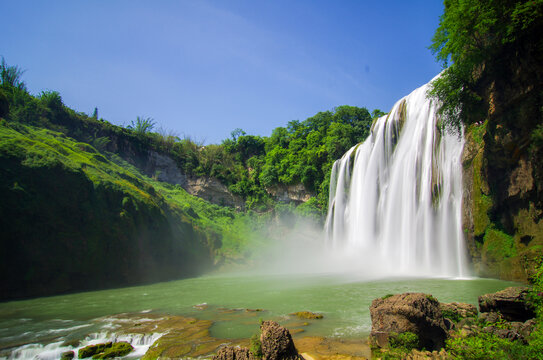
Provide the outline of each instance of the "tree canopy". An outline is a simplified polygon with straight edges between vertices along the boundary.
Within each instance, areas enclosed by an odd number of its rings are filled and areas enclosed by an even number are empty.
[[[480,80],[486,75],[499,75],[504,67],[510,66],[510,60],[527,55],[531,50],[526,47],[541,48],[541,35],[543,31],[543,0],[444,0],[445,9],[433,38],[430,48],[438,59],[446,68],[440,78],[435,81],[431,94],[442,101],[441,111],[449,125],[459,126],[461,122],[469,122],[469,119],[476,119],[478,114],[484,113],[485,109],[481,102]]]

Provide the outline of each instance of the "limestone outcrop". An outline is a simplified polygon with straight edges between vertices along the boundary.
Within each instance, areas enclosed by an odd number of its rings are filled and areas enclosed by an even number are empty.
[[[535,317],[534,308],[527,299],[529,288],[525,287],[509,287],[509,288],[493,293],[479,296],[478,300],[481,313],[499,313],[506,321],[518,321],[522,322]]]
[[[213,360],[254,360],[258,359],[265,360],[303,360],[303,356],[299,355],[291,336],[290,332],[285,328],[273,321],[263,321],[260,327],[261,334],[259,340],[261,344],[252,344],[251,349],[237,346],[228,346],[221,348],[213,358]]]
[[[372,343],[380,347],[384,347],[388,345],[389,337],[401,333],[410,332],[416,334],[419,340],[419,347],[431,350],[438,350],[443,347],[447,336],[447,330],[444,321],[439,302],[430,295],[419,293],[405,293],[377,299],[373,301],[370,307],[370,312],[372,323],[372,329],[370,335],[370,339]]]
[[[275,322],[271,321],[264,321],[261,325],[261,334],[260,338],[262,350],[262,360],[301,360],[303,359],[298,353],[295,346],[289,331]]]

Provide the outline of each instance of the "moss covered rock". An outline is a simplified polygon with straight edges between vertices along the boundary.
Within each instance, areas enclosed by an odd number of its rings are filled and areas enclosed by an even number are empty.
[[[102,352],[94,355],[92,359],[106,359],[113,358],[122,357],[127,355],[135,349],[127,342],[117,342],[110,345],[112,346],[107,348]]]
[[[106,349],[111,348],[112,344],[112,342],[107,342],[109,343],[104,343],[100,344],[90,345],[83,348],[79,349],[78,354],[78,358],[81,359],[91,357],[97,354],[99,354],[105,351]]]
[[[323,317],[323,315],[321,314],[308,311],[299,311],[301,312],[297,312],[290,314],[296,316],[299,318],[304,319],[322,319]]]

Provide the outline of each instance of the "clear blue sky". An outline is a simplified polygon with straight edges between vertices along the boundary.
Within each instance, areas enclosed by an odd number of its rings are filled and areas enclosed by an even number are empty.
[[[286,125],[291,120],[304,120],[318,112],[346,104],[388,111],[396,100],[427,82],[441,70],[428,48],[444,7],[440,0],[375,0],[341,1],[254,0],[148,1],[77,0],[47,1],[5,0],[0,3],[1,33],[0,53],[10,65],[17,65],[26,71],[23,77],[32,93],[37,94],[44,90],[58,90],[66,105],[90,115],[96,106],[101,117],[115,124],[127,125],[138,116],[151,117],[164,128],[206,143],[218,143],[237,127],[251,134],[269,136],[273,128]]]

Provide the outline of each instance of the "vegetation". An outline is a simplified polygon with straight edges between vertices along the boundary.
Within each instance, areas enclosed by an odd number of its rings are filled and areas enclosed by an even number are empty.
[[[139,117],[124,129],[99,118],[97,108],[91,116],[74,111],[64,106],[59,92],[45,92],[37,97],[30,95],[21,79],[22,71],[14,66],[8,66],[4,59],[1,66],[2,80],[0,95],[0,113],[5,113],[8,121],[45,128],[60,132],[81,142],[90,144],[100,152],[114,151],[123,157],[129,150],[139,156],[146,156],[146,150],[150,149],[166,154],[174,160],[182,171],[187,175],[216,178],[226,185],[232,193],[245,199],[247,208],[262,211],[273,208],[274,202],[268,190],[276,186],[285,185],[303,184],[306,190],[316,198],[313,208],[327,209],[329,178],[333,162],[339,158],[351,147],[364,140],[369,134],[372,118],[367,109],[350,106],[340,106],[331,111],[325,111],[303,121],[290,121],[287,126],[274,129],[269,137],[248,135],[241,129],[232,130],[232,136],[221,143],[204,146],[186,138],[182,139],[163,129],[153,132],[157,123],[149,117]],[[376,108],[373,113],[374,117],[384,114]],[[125,145],[119,148],[118,143]]]
[[[530,292],[530,299],[536,309],[536,328],[530,335],[526,342],[519,340],[504,339],[493,333],[486,332],[483,328],[490,326],[500,329],[511,329],[511,325],[503,320],[496,323],[486,323],[480,319],[478,325],[481,330],[465,335],[461,329],[455,332],[446,342],[446,351],[454,358],[470,360],[487,359],[543,359],[543,264],[541,261],[538,269],[532,280],[533,286]]]
[[[260,338],[260,334],[257,333],[252,336],[250,340],[250,344],[249,349],[250,353],[256,358],[258,359],[262,358],[262,344]]]
[[[440,78],[435,81],[431,94],[438,97],[442,102],[441,110],[448,125],[456,129],[463,123],[467,124],[481,121],[493,104],[483,100],[485,87],[490,85],[489,79],[500,77],[505,78],[520,68],[537,73],[539,66],[529,67],[533,64],[537,66],[541,56],[541,39],[540,35],[543,31],[543,0],[491,0],[487,1],[469,0],[444,0],[445,10],[440,19],[440,24],[434,35],[431,49],[445,67],[449,65]],[[537,81],[537,76],[531,81]]]
[[[318,313],[314,313],[309,311],[301,311],[291,314],[292,315],[299,317],[297,318],[306,319],[322,319],[323,317],[323,315]]]
[[[132,130],[136,133],[141,135],[150,132],[155,127],[155,123],[153,119],[137,116],[136,122],[132,121],[130,125],[126,127],[131,130]],[[97,116],[97,112],[95,108],[95,114],[91,117],[96,118]]]

